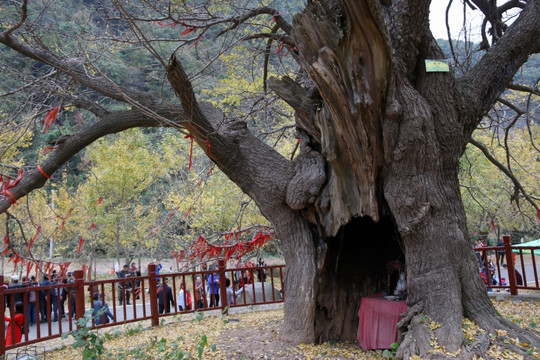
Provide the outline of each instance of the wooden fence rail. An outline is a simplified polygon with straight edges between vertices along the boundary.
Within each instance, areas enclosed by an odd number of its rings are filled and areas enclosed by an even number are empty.
[[[161,317],[179,314],[219,309],[224,313],[231,307],[267,304],[283,302],[283,271],[285,265],[226,269],[224,260],[219,259],[217,268],[209,270],[179,273],[156,274],[156,265],[152,264],[148,265],[148,275],[95,281],[84,281],[83,270],[73,271],[74,278],[67,283],[37,286],[29,286],[7,289],[0,285],[0,312],[3,317],[15,313],[15,304],[20,301],[23,305],[23,333],[21,342],[15,343],[15,330],[18,326],[13,315],[9,322],[0,321],[0,358],[9,350],[57,338],[80,327],[76,320],[84,318],[85,312],[94,311],[94,305],[99,300],[109,305],[112,316],[111,320],[96,324],[97,317],[93,316],[87,326],[102,328],[146,320],[150,320],[153,326],[159,325]],[[252,281],[244,285],[236,303],[228,304],[227,297],[227,279],[233,287],[237,282],[242,282],[241,274],[247,271]],[[209,286],[219,284],[219,302],[213,301],[212,307],[208,306],[207,295],[214,295]],[[200,280],[201,298],[200,307],[195,300],[198,287],[196,280]],[[36,325],[29,324],[29,314],[36,309]],[[6,326],[12,328],[10,345],[6,345]],[[35,292],[35,307],[30,308],[30,292]],[[46,319],[40,316],[40,305],[48,315]],[[179,304],[187,305],[189,297],[193,307],[184,306],[181,310]],[[54,309],[57,309],[57,322],[54,322]],[[4,276],[0,274],[0,283],[4,284]],[[218,284],[207,284],[213,280]],[[166,303],[173,304],[168,309]],[[255,274],[259,275],[256,283]]]

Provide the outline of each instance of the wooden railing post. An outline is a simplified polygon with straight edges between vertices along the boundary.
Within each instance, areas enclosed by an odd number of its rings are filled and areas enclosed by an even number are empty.
[[[75,282],[74,281],[75,287],[75,316],[76,320],[84,317],[85,310],[84,287],[84,274],[83,270],[75,270],[73,274],[74,274]],[[78,330],[81,326],[77,325]],[[55,288],[54,291],[58,291]]]
[[[225,260],[223,259],[219,259],[218,262],[219,281],[220,289],[220,295],[222,307],[222,313],[224,314],[228,314],[228,305],[227,296],[226,281],[225,264]]]
[[[4,359],[5,353],[5,323],[3,320],[5,317],[5,298],[4,291],[5,289],[3,285],[4,283],[4,276],[0,274],[0,314],[1,318],[0,325],[0,358]]]
[[[149,284],[149,297],[152,322],[152,326],[159,326],[158,302],[157,289],[156,266],[155,264],[148,264]]]
[[[513,259],[511,244],[511,237],[508,235],[504,235],[503,237],[505,252],[506,259],[507,263],[508,275],[510,287],[510,291],[511,295],[518,295],[517,283],[515,269],[515,265]]]

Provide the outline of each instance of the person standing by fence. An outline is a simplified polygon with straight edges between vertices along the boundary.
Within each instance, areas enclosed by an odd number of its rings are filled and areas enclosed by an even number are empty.
[[[196,278],[194,287],[194,291],[195,303],[196,309],[201,309],[205,307],[205,299],[206,297],[203,284],[202,281],[202,277],[198,275]]]
[[[12,317],[4,316],[4,321],[8,322],[8,326],[6,336],[6,346],[14,344],[20,342],[22,338],[24,321],[24,317],[23,313],[24,309],[24,306],[22,302],[18,301],[14,305],[15,314]]]
[[[266,270],[263,268],[258,270],[258,275],[260,283],[261,282],[265,282],[266,274]],[[260,257],[257,266],[260,267],[266,267],[267,265],[264,261],[262,257]]]
[[[131,282],[119,282],[118,284],[119,296],[119,304],[122,305],[124,301],[127,305],[130,305],[130,300]],[[123,279],[130,276],[129,266],[126,263],[118,274],[118,278]]]
[[[498,260],[501,266],[505,265],[504,264],[505,256],[504,243],[502,239],[501,238],[497,244],[498,247],[502,247],[502,249],[497,251],[497,254]]]
[[[52,302],[56,300],[54,297],[56,291],[40,290],[39,294],[40,320],[42,322],[46,322],[50,319],[51,309]],[[42,281],[39,284],[39,286],[48,286],[53,284],[49,280],[48,275],[43,275]]]
[[[93,304],[94,311],[93,313],[96,326],[97,325],[105,324],[114,319],[114,317],[110,311],[108,305],[105,300],[105,295],[98,292],[93,294],[94,303]]]
[[[180,291],[179,291],[177,300],[178,306],[179,311],[190,310],[192,309],[192,302],[191,295],[189,291],[190,290],[186,290],[184,282],[183,284],[182,282]]]
[[[219,288],[220,290],[219,281],[219,275],[216,273],[212,273],[208,275],[207,284],[208,291],[210,298],[210,307],[218,306],[219,304]],[[209,270],[213,270],[215,269],[213,265],[211,265]]]
[[[159,310],[158,311],[161,315],[165,310],[165,313],[169,313],[171,310],[171,305],[174,309],[174,300],[172,290],[167,284],[168,278],[163,278],[160,285],[158,285],[158,292],[157,290],[158,298],[158,306]]]
[[[28,312],[28,322],[29,326],[34,326],[37,322],[36,300],[37,295],[35,291],[29,291],[28,294],[27,302]],[[32,275],[28,281],[28,287],[33,287],[37,285],[35,281],[35,277],[33,276]]]

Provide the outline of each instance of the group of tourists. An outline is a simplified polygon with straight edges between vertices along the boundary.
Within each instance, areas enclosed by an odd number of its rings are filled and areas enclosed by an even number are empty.
[[[209,265],[203,264],[202,269],[205,271],[216,271],[208,274],[204,280],[202,275],[196,275],[193,289],[194,291],[193,298],[190,292],[186,287],[184,283],[181,284],[177,299],[178,310],[181,311],[211,307],[217,307],[221,306],[220,291],[220,283],[217,263],[213,262]],[[227,304],[235,304],[237,298],[244,291],[244,287],[253,283],[254,270],[249,267],[235,274],[236,279],[232,285],[231,279],[227,278],[225,280],[227,299]],[[163,283],[158,277],[158,301],[159,313],[167,313],[175,306],[172,290],[168,284],[168,280],[165,276]],[[264,282],[266,277],[266,270],[262,269],[256,270],[260,282]],[[257,266],[263,267],[267,266],[261,257]]]
[[[13,293],[5,296],[6,312],[10,310],[10,316],[4,316],[7,323],[6,345],[10,345],[21,341],[22,336],[25,332],[24,327],[24,316],[28,317],[27,326],[34,326],[38,323],[57,322],[63,318],[75,318],[76,286],[66,286],[51,289]],[[178,311],[186,311],[221,306],[219,273],[216,262],[212,262],[209,266],[203,265],[203,273],[194,277],[193,295],[182,281],[178,294],[175,298],[167,276],[160,274],[161,264],[156,264],[157,284],[158,313],[169,313],[176,307]],[[133,262],[131,266],[125,265],[117,273],[118,279],[134,279],[117,282],[119,304],[131,305],[132,301],[139,298],[141,290],[140,272]],[[254,274],[258,276],[259,281],[264,282],[266,278],[266,269],[253,269],[254,264],[244,264],[244,269],[240,270],[234,274],[234,284],[229,278],[225,278],[227,304],[235,304],[237,297],[243,293],[245,286],[253,284],[254,280]],[[70,271],[65,278],[59,278],[54,270],[51,275],[44,274],[39,282],[32,276],[24,278],[20,282],[17,275],[12,275],[10,284],[4,284],[4,288],[11,289],[64,284],[68,285],[75,282],[74,275]],[[92,286],[88,289],[91,294],[95,325],[107,324],[113,317],[108,305],[105,294],[100,293],[98,286]],[[266,268],[266,263],[260,258],[257,266]],[[26,297],[27,310],[23,309]]]
[[[488,254],[488,251],[475,251],[476,256],[479,264],[479,271],[483,281],[487,285],[506,285],[505,279],[499,278],[497,268],[492,256]],[[500,266],[507,268],[507,264],[505,264],[506,256],[505,250],[503,249],[504,243],[501,238],[495,246],[502,248],[496,250],[494,254],[497,258],[497,261]],[[485,248],[489,245],[486,239],[480,239],[475,241],[474,245],[475,249],[480,249]],[[518,270],[514,268],[517,285],[523,285],[523,279]],[[513,263],[515,266],[515,254],[512,253],[513,257]],[[492,291],[490,288],[488,291]]]
[[[216,271],[206,275],[203,282],[203,274],[195,276],[193,287],[193,295],[186,287],[185,283],[182,283],[176,298],[176,304],[172,289],[169,284],[169,280],[167,276],[157,276],[157,287],[158,309],[159,313],[168,313],[176,306],[179,311],[188,311],[194,309],[198,309],[221,306],[220,295],[220,286],[219,275],[217,271],[218,267],[215,261],[209,265],[205,263],[201,265],[203,271]],[[235,274],[236,279],[232,285],[231,279],[226,278],[226,284],[227,304],[234,304],[237,298],[243,291],[244,287],[253,283],[254,272],[258,275],[259,281],[264,282],[266,277],[266,271],[262,269],[253,270],[254,265],[251,263],[245,265],[246,269]],[[131,305],[131,300],[137,298],[140,293],[140,281],[135,279],[132,281],[126,281],[118,282],[119,296],[118,294],[119,304]],[[121,271],[117,273],[118,278],[123,279],[127,279],[131,277],[141,276],[134,262],[130,266],[124,265]],[[94,311],[96,315],[100,310],[107,305],[103,298],[98,294],[96,299],[94,299]],[[164,267],[156,261],[156,275],[160,275],[160,270]],[[261,257],[257,266],[262,267],[268,266]],[[108,317],[107,310],[101,310],[105,315],[102,316],[105,321]]]
[[[26,296],[28,322],[28,326],[35,326],[37,322],[44,323],[48,321],[57,322],[62,318],[75,317],[75,287],[63,287],[52,289],[21,292],[10,294],[5,296],[5,300],[6,310],[11,311],[11,316],[5,316],[4,320],[8,323],[6,337],[6,345],[10,345],[21,341],[23,332],[24,318],[24,297]],[[53,270],[50,279],[48,274],[43,275],[41,281],[37,282],[35,276],[23,277],[21,282],[16,274],[11,277],[11,283],[2,285],[8,289],[16,289],[40,286],[49,286],[53,285],[73,283],[75,280],[72,273],[68,273],[66,277],[61,279]],[[39,302],[39,309],[35,304]],[[66,312],[66,300],[68,303]],[[13,343],[13,332],[15,335]]]

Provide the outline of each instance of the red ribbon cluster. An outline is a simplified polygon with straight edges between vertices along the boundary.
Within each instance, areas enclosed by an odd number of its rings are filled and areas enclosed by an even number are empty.
[[[8,252],[12,252],[8,262],[13,262],[14,266],[14,271],[15,273],[19,263],[22,267],[26,266],[26,277],[28,278],[33,267],[35,266],[35,275],[38,279],[40,268],[43,273],[51,276],[54,269],[58,267],[60,271],[59,273],[60,281],[64,278],[67,273],[68,268],[71,262],[61,263],[57,263],[48,261],[38,260],[19,255],[17,251],[12,247],[9,241],[9,237],[5,236],[3,241],[5,246],[0,256],[5,256]],[[37,233],[30,242],[27,248],[27,253],[40,231],[41,227],[38,227]]]
[[[176,21],[167,24],[163,23],[160,21],[154,21],[153,24],[156,24],[162,27],[176,26],[180,24],[185,27],[185,29],[180,36],[181,37],[182,37],[192,32],[195,32],[198,28],[194,25],[190,25],[186,24],[182,19],[180,22]],[[199,35],[195,41],[188,49],[189,50],[198,43],[201,38],[202,38],[202,34],[200,35]]]
[[[184,250],[179,251],[173,250],[172,253],[174,258],[176,258],[176,262],[178,263],[179,262],[183,259],[184,255]]]
[[[23,174],[23,170],[21,169],[20,168],[17,178],[13,181],[11,177],[7,177],[5,181],[4,180],[1,174],[0,177],[0,182],[2,186],[0,192],[11,204],[15,204],[17,199],[16,200],[15,196],[8,190],[16,186],[22,178]]]
[[[210,259],[214,257],[222,257],[226,260],[228,260],[234,256],[238,260],[247,253],[252,252],[263,246],[273,239],[273,235],[267,232],[258,232],[249,242],[241,241],[231,245],[227,245],[228,240],[233,236],[237,238],[241,232],[238,233],[225,235],[226,240],[225,244],[217,245],[210,244],[204,237],[200,236],[190,247],[191,253],[189,256],[189,260],[193,260],[197,258],[201,261],[206,257]],[[183,256],[183,251],[181,255]]]
[[[46,146],[43,151],[44,156],[45,155],[54,150],[58,148],[60,146],[56,145],[54,146]]]
[[[60,109],[60,107],[56,107],[52,109],[47,111],[47,114],[43,125],[42,132],[43,132],[47,133],[52,123],[55,123]]]
[[[278,54],[282,52],[285,46],[285,43],[283,42],[281,42],[278,46],[275,53]],[[288,46],[286,53],[283,54],[284,57],[286,57],[290,52],[292,50],[296,51],[297,50],[296,46],[290,46],[289,48]]]

